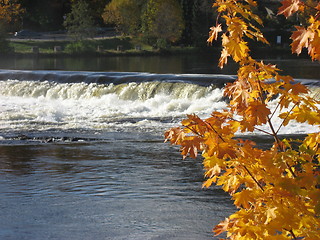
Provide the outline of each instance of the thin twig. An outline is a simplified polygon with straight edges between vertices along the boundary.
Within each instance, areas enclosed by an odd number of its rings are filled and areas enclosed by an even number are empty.
[[[264,189],[262,185],[257,181],[253,175],[246,166],[242,165],[244,168],[248,173],[254,181],[263,192],[264,190]]]
[[[277,135],[278,133],[282,127],[284,123],[289,116],[289,115],[298,104],[299,103],[295,103],[294,105],[287,114],[285,118],[284,118],[277,131],[276,132]]]

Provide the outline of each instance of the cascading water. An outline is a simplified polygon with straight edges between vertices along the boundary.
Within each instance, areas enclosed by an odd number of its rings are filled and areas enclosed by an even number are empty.
[[[156,124],[161,131],[167,128],[187,114],[196,113],[200,114],[217,109],[221,109],[224,105],[221,86],[235,78],[231,76],[211,76],[177,75],[161,75],[141,73],[102,73],[98,74],[81,72],[50,72],[36,71],[32,72],[16,71],[15,74],[1,71],[0,76],[12,79],[1,79],[0,84],[0,97],[2,110],[0,116],[1,132],[15,131],[42,130],[55,128],[64,130],[71,129],[78,129],[116,131],[122,131],[130,129],[152,129]],[[83,80],[80,83],[78,77]]]
[[[202,117],[208,117],[212,111],[221,109],[226,107],[226,101],[223,97],[223,86],[227,83],[235,80],[235,76],[223,75],[186,75],[135,73],[106,73],[42,71],[8,71],[2,70],[0,74],[0,99],[1,103],[0,124],[0,130],[2,134],[10,132],[37,130],[60,129],[65,131],[69,129],[85,129],[89,131],[101,130],[106,131],[157,131],[161,132],[170,127],[177,124],[185,115],[194,113]],[[285,129],[284,133],[291,134],[317,130],[301,124],[294,124]],[[313,80],[300,80],[311,88],[311,92],[315,97],[319,92],[319,81]],[[276,120],[280,124],[282,120]]]

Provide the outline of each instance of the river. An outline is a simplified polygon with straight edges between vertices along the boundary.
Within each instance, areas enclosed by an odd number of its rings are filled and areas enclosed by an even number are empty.
[[[209,55],[181,55],[175,56],[82,58],[38,58],[4,59],[0,60],[0,154],[1,187],[0,200],[1,211],[0,223],[0,239],[24,239],[108,239],[112,240],[137,239],[214,239],[211,228],[235,210],[228,195],[217,188],[201,189],[203,172],[200,158],[182,160],[177,148],[163,142],[163,131],[177,124],[187,114],[196,113],[202,117],[209,116],[211,111],[224,108],[226,104],[222,95],[224,84],[234,80],[235,68],[234,64],[223,70],[217,69],[215,58]],[[320,69],[319,64],[302,59],[287,59],[275,57],[266,61],[275,61],[286,72],[293,72],[294,78],[319,90]],[[281,134],[303,134],[318,129],[299,124],[292,124]]]

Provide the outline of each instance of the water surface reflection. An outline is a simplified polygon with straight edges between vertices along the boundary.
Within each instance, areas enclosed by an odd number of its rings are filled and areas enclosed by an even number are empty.
[[[82,71],[104,71],[127,72],[140,72],[163,73],[171,73],[180,74],[184,73],[195,74],[236,74],[237,70],[237,65],[230,60],[228,65],[221,69],[218,66],[220,52],[209,52],[211,53],[188,54],[157,56],[115,56],[93,57],[16,57],[0,59],[0,69],[44,70],[59,70]],[[319,62],[313,62],[306,58],[297,57],[292,55],[281,52],[263,51],[253,52],[256,58],[276,65],[283,70],[283,74],[289,74],[297,78],[311,78],[318,79],[320,74]]]
[[[168,146],[157,140],[147,139],[125,139],[115,141],[102,141],[58,144],[54,143],[19,145],[0,145],[0,153],[2,191],[0,201],[2,208],[0,235],[1,239],[49,239],[84,239],[211,239],[212,234],[209,230],[233,209],[228,196],[221,191],[216,189],[204,190],[201,186],[203,180],[201,162],[189,159],[182,161],[176,149],[168,150]]]

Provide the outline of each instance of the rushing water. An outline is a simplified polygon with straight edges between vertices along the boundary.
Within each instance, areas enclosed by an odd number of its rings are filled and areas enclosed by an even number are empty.
[[[169,58],[167,63],[152,69],[141,69],[125,67],[119,63],[125,70],[117,68],[99,69],[91,68],[92,62],[80,72],[75,63],[73,68],[59,67],[60,71],[51,66],[11,67],[16,69],[23,68],[30,70],[0,70],[0,179],[1,183],[0,204],[2,213],[0,219],[0,239],[177,239],[212,239],[211,228],[231,213],[234,209],[228,196],[217,188],[202,189],[201,185],[203,181],[201,159],[187,159],[182,161],[177,148],[163,143],[163,131],[177,124],[187,114],[196,113],[203,117],[209,116],[211,111],[224,108],[226,104],[222,94],[224,84],[234,80],[233,71],[215,74],[201,61],[183,64],[181,59],[180,69],[171,65]],[[295,72],[300,81],[311,87],[314,97],[319,97],[319,67],[311,62],[305,68],[302,60]],[[300,124],[291,124],[282,134],[300,134],[319,130]],[[135,66],[145,66],[150,59],[143,63],[141,62]],[[124,62],[132,61],[124,58]]]

